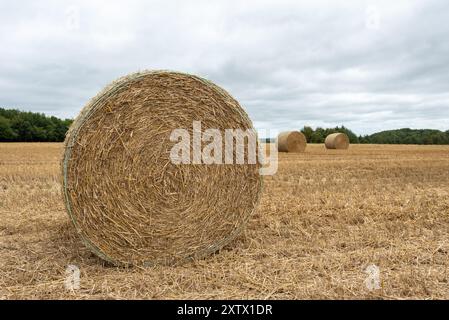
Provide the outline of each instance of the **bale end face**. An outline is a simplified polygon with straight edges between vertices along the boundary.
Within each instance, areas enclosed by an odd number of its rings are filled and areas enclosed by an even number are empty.
[[[251,121],[238,102],[225,91],[208,81],[192,75],[165,71],[147,71],[126,76],[112,83],[90,101],[73,123],[66,138],[62,167],[64,201],[70,218],[85,244],[98,256],[117,265],[138,265],[177,264],[191,258],[200,258],[220,249],[238,235],[259,201],[262,183],[257,164],[209,165],[177,164],[170,161],[170,153],[175,143],[170,137],[174,129],[191,129],[193,121],[201,121],[203,131],[209,129],[239,129],[244,130],[253,129]]]
[[[327,149],[334,149],[345,150],[349,148],[350,142],[348,136],[344,133],[335,133],[327,136],[325,140],[325,145]]]
[[[277,139],[278,147],[278,152],[283,152],[300,153],[304,152],[307,146],[307,142],[306,138],[302,132],[296,131],[287,131],[279,134]]]

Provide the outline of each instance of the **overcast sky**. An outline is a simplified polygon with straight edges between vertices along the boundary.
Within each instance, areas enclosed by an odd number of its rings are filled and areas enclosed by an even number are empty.
[[[209,79],[228,90],[244,107],[258,129],[297,129],[307,125],[314,127],[344,125],[361,134],[403,127],[449,129],[449,1],[406,1],[202,1],[79,1],[0,1],[0,106],[41,112],[62,117],[74,117],[87,101],[112,80],[122,75],[144,69],[166,69],[193,73]]]

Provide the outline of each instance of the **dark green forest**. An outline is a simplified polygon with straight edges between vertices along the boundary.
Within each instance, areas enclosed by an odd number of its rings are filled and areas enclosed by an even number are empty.
[[[25,112],[16,110],[0,108],[0,142],[59,142],[64,141],[65,135],[72,121],[69,119],[61,120],[54,116],[48,117],[41,113]]]
[[[358,136],[349,129],[343,126],[329,129],[317,128],[314,130],[309,127],[304,127],[301,131],[306,137],[308,143],[323,143],[327,136],[332,133],[338,132],[342,132],[347,134],[351,143],[361,143],[384,144],[449,144],[449,130],[445,132],[437,130],[424,129],[420,130],[404,128],[405,129],[392,130],[384,131],[372,134],[373,135]]]
[[[47,116],[41,113],[26,112],[13,109],[8,109],[0,108],[0,142],[62,142],[69,127],[73,120],[69,119],[62,120],[53,116]],[[418,130],[405,128],[403,129],[384,131],[370,135],[359,136],[344,126],[332,128],[313,128],[306,126],[301,131],[306,137],[308,143],[323,143],[328,134],[339,132],[347,133],[351,143],[356,144],[360,143],[369,144],[426,144],[449,145],[449,130],[444,132],[443,131],[426,129]],[[267,141],[273,141],[273,139],[267,139]]]
[[[343,126],[329,129],[318,128],[314,130],[309,127],[304,127],[301,131],[306,136],[308,143],[323,143],[327,135],[338,132],[342,132],[347,134],[351,143],[356,144],[360,143],[363,144],[407,144],[430,145],[449,145],[449,130],[444,132],[438,130],[424,129],[419,130],[406,128],[395,130],[384,131],[370,135],[358,136],[349,129]]]
[[[340,132],[342,133],[346,133],[350,139],[350,143],[355,144],[359,144],[359,137],[349,129],[343,126],[342,127],[328,128],[324,129],[324,128],[319,127],[314,130],[310,127],[305,126],[301,131],[306,137],[308,143],[324,143],[326,137],[331,134]]]
[[[326,137],[330,134],[338,132],[346,133],[348,136],[352,144],[407,144],[430,145],[449,145],[449,130],[444,132],[439,130],[423,129],[419,130],[406,128],[379,132],[371,135],[359,136],[349,129],[343,126],[332,128],[321,128],[319,127],[315,129],[307,126],[300,130],[306,137],[308,143],[324,143]],[[274,142],[275,138],[267,138],[265,142]]]
[[[426,129],[418,130],[405,128],[404,129],[384,131],[367,136],[361,137],[359,139],[360,143],[379,144],[401,144],[438,145],[449,145],[449,130],[444,132],[437,130]]]

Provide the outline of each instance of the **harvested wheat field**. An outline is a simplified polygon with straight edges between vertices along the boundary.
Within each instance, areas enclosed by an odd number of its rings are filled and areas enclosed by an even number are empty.
[[[449,146],[400,146],[352,145],[349,151],[326,150],[323,145],[309,145],[304,154],[280,154],[278,174],[264,178],[264,190],[259,208],[251,218],[245,231],[217,254],[201,260],[174,267],[161,266],[146,268],[119,268],[105,263],[84,247],[70,222],[61,197],[59,162],[63,144],[0,144],[0,298],[5,299],[135,299],[240,299],[374,299],[449,298]],[[81,272],[80,289],[69,291],[65,289],[66,268],[69,264],[77,266]],[[365,282],[368,276],[366,269],[371,263],[379,267],[381,288],[369,291]]]

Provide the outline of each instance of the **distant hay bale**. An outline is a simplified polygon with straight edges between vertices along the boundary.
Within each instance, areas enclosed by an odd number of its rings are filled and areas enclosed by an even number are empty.
[[[136,265],[177,264],[188,259],[203,257],[220,249],[238,235],[259,201],[262,181],[258,171],[260,164],[211,164],[173,164],[170,160],[170,150],[176,143],[169,140],[172,130],[185,127],[191,134],[193,121],[201,121],[202,129],[252,129],[252,123],[240,105],[225,91],[207,80],[188,74],[164,71],[146,71],[129,75],[119,79],[108,86],[88,103],[73,123],[66,137],[62,166],[64,199],[69,216],[85,244],[98,256],[117,265]]]
[[[285,132],[281,132],[278,136],[277,142],[278,144],[278,152],[290,152],[297,153],[304,152],[306,148],[307,144],[306,138],[302,132],[296,131],[289,131]]]
[[[344,133],[335,133],[328,135],[325,140],[325,145],[327,149],[348,149],[349,147],[350,142],[348,136]]]

